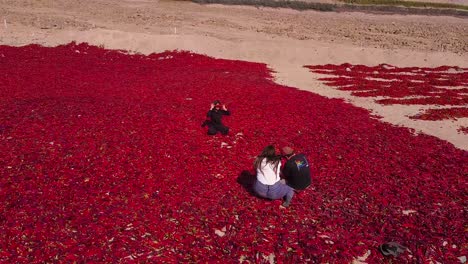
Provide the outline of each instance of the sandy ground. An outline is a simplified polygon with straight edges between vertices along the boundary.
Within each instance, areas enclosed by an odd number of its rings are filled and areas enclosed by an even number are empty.
[[[462,5],[468,5],[468,0],[403,0],[406,1],[423,2],[443,3],[455,4]]]
[[[468,6],[468,0],[404,0],[402,1],[411,2],[416,2],[435,3],[452,4],[457,5],[463,5]],[[315,2],[326,3],[339,4],[343,4],[343,2],[338,0],[302,0],[300,1],[307,2]],[[283,0],[285,1],[287,0]]]
[[[146,54],[168,50],[187,50],[215,57],[266,63],[275,72],[274,76],[278,83],[314,92],[330,98],[342,98],[357,106],[369,109],[375,114],[383,117],[382,121],[411,128],[416,131],[435,136],[450,142],[459,148],[468,150],[468,135],[456,131],[461,126],[468,126],[468,118],[445,121],[417,121],[407,118],[428,106],[385,106],[374,103],[373,99],[350,96],[349,92],[339,91],[326,86],[317,80],[318,76],[309,72],[303,65],[332,63],[337,64],[347,62],[355,64],[375,65],[385,63],[400,66],[431,66],[450,65],[468,68],[468,19],[444,16],[384,15],[357,13],[326,13],[311,11],[216,5],[201,5],[185,1],[117,0],[31,0],[27,1],[3,0],[0,4],[0,44],[18,46],[33,43],[50,46],[68,43],[72,41],[85,42],[113,49],[123,49]]]

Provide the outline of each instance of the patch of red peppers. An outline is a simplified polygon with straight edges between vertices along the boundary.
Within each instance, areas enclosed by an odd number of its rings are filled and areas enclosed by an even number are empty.
[[[267,263],[273,255],[276,263],[346,263],[370,250],[369,263],[394,263],[377,252],[377,246],[384,242],[397,241],[411,250],[397,258],[400,263],[455,263],[466,251],[466,195],[468,154],[437,138],[425,135],[415,135],[408,129],[383,123],[370,117],[369,112],[338,100],[275,84],[265,64],[216,59],[186,52],[169,52],[147,55],[130,55],[83,44],[72,44],[50,48],[33,45],[22,47],[0,46],[0,228],[0,263],[35,263],[58,262],[75,263],[180,262]],[[268,144],[279,146],[288,143],[309,156],[313,180],[312,188],[295,196],[289,209],[279,209],[280,201],[266,201],[251,196],[236,180],[244,170],[252,170],[253,158]],[[209,137],[201,126],[210,103],[214,99],[221,99],[233,113],[223,121],[231,129],[229,135]],[[380,69],[382,79],[392,73]],[[450,82],[466,82],[466,78],[456,78]]]
[[[452,107],[454,108],[449,108],[429,109],[424,111],[423,113],[412,116],[410,116],[411,119],[430,120],[436,120],[455,119],[459,118],[468,117],[468,108],[460,107]]]
[[[458,131],[459,132],[464,134],[468,134],[468,127],[464,126],[463,126],[459,128]]]
[[[328,86],[338,87],[339,90],[352,91],[351,95],[362,97],[376,97],[376,102],[381,104],[428,105],[459,106],[442,109],[430,109],[424,113],[412,116],[411,119],[437,120],[468,117],[468,69],[458,67],[442,66],[434,68],[402,67],[401,68],[386,64],[375,66],[353,65],[346,63],[339,65],[331,65],[305,66],[314,72],[329,75],[333,75],[333,77],[321,78]]]

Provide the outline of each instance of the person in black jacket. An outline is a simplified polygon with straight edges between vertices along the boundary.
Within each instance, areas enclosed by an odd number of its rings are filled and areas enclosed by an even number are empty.
[[[287,160],[283,168],[282,175],[286,182],[286,184],[296,190],[303,190],[307,188],[311,183],[310,169],[308,161],[303,153],[296,154],[291,147],[287,146],[281,149],[286,159]]]
[[[211,105],[210,109],[207,114],[207,119],[203,124],[203,126],[208,126],[208,135],[214,135],[218,133],[219,132],[224,135],[228,135],[229,128],[223,125],[222,122],[222,116],[225,115],[230,115],[230,113],[225,105],[220,102],[219,100],[215,100]]]

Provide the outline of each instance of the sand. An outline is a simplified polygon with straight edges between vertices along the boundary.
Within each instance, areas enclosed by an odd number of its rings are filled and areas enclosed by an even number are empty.
[[[450,65],[468,68],[468,18],[443,16],[394,15],[305,11],[266,8],[214,5],[201,5],[184,1],[97,0],[93,1],[75,0],[33,0],[25,1],[3,0],[0,4],[0,45],[20,46],[34,43],[46,46],[54,46],[71,42],[86,42],[112,49],[122,49],[146,54],[168,50],[188,50],[213,57],[265,63],[274,71],[275,80],[281,84],[313,92],[331,98],[342,98],[359,107],[363,107],[382,117],[381,121],[414,129],[418,133],[425,133],[447,141],[461,149],[468,150],[468,135],[456,131],[462,126],[468,126],[468,117],[455,120],[433,121],[412,120],[407,117],[416,114],[427,106],[382,105],[374,103],[372,99],[351,96],[349,92],[339,91],[326,86],[316,79],[321,76],[310,73],[303,65],[332,63],[337,64],[346,62],[371,66],[384,63],[400,66],[433,66]]]

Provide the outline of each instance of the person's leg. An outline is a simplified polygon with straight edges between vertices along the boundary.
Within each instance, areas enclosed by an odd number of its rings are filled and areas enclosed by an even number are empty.
[[[293,189],[290,187],[286,185],[285,186],[290,190],[285,190],[287,191],[285,197],[284,195],[285,199],[285,200],[282,205],[285,207],[288,207],[289,206],[294,195],[294,189]]]
[[[227,135],[229,131],[229,128],[225,126],[221,125],[216,129],[222,133],[220,134]]]
[[[267,193],[267,197],[271,199],[285,199],[285,201],[282,206],[288,207],[294,195],[294,189],[293,189],[289,186],[280,182],[277,182],[277,183],[271,186],[270,187]]]
[[[208,127],[208,135],[213,135],[217,134],[217,129],[214,127],[216,126],[210,125]]]
[[[253,186],[254,192],[261,197],[265,198],[269,198],[267,196],[268,187],[265,185],[261,183],[257,180],[256,180]]]

